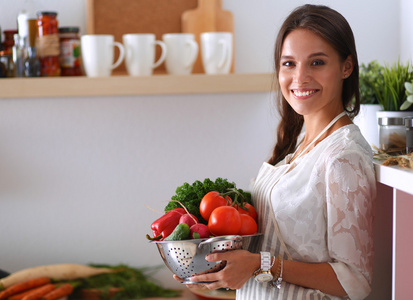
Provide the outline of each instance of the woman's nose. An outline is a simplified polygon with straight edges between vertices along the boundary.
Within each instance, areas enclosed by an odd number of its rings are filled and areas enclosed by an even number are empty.
[[[294,75],[293,78],[294,82],[299,83],[304,83],[309,81],[310,77],[310,73],[308,69],[305,65],[299,64],[298,64],[295,69]]]

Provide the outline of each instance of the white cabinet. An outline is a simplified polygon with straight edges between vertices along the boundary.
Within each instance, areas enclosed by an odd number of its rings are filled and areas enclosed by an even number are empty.
[[[377,184],[376,219],[375,226],[375,277],[373,280],[373,291],[368,299],[384,299],[403,300],[411,299],[411,271],[413,268],[413,257],[412,253],[413,245],[413,220],[412,216],[413,208],[413,171],[401,168],[396,166],[392,167],[383,166],[379,164],[375,164]]]

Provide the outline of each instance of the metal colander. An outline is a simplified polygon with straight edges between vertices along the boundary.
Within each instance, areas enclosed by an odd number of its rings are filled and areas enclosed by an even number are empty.
[[[206,255],[213,252],[220,252],[244,248],[242,243],[246,244],[250,243],[254,237],[260,236],[262,234],[255,234],[257,235],[243,236],[234,235],[230,236],[222,236],[205,239],[198,239],[174,241],[153,241],[150,243],[155,243],[164,262],[172,272],[184,280],[183,284],[194,284],[195,282],[192,282],[188,279],[195,274],[205,272],[217,272],[225,266],[225,262],[209,262],[204,259]]]

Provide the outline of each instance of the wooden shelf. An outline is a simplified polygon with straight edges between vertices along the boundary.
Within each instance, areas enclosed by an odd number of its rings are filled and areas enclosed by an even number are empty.
[[[272,74],[268,73],[261,74],[241,74],[219,75],[191,74],[193,75],[159,75],[136,77],[124,75],[97,78],[77,77],[33,78],[4,78],[0,79],[0,99],[21,98],[69,97],[117,96],[134,95],[156,95],[179,94],[202,94],[225,93],[246,93],[269,92],[272,88]]]

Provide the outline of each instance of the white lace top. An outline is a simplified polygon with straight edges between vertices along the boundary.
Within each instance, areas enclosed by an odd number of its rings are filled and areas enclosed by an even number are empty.
[[[295,160],[293,168],[281,177],[278,183],[274,184],[280,175],[277,169],[284,169],[291,158],[291,154],[275,166],[264,163],[257,177],[253,193],[253,198],[260,214],[259,230],[264,233],[264,241],[257,246],[259,251],[269,251],[274,255],[284,252],[278,241],[273,223],[274,216],[277,221],[281,235],[293,260],[304,262],[329,262],[350,299],[363,299],[369,294],[372,277],[373,259],[373,220],[375,189],[375,178],[371,150],[356,125],[352,124],[339,129],[316,145],[310,152]],[[281,291],[270,286],[257,283],[252,279],[237,294],[237,299],[306,299],[310,297],[315,299],[338,298],[283,282]]]

